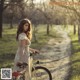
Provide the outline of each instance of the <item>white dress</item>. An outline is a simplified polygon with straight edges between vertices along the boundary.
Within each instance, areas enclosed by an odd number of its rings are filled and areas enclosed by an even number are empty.
[[[20,70],[16,65],[17,62],[23,62],[28,63],[29,50],[29,47],[31,43],[29,39],[28,38],[25,33],[21,33],[21,35],[20,33],[18,37],[19,43],[17,52],[15,56],[14,63],[13,71],[20,71]],[[24,46],[21,45],[21,40],[25,40],[23,39],[27,40],[27,44]]]

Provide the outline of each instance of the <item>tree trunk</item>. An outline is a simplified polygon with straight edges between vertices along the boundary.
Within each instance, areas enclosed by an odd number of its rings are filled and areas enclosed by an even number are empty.
[[[10,29],[14,28],[13,27],[13,18],[11,18],[10,23]]]
[[[47,24],[47,35],[49,35],[49,24]]]
[[[76,25],[74,23],[73,27],[74,25],[74,36],[76,33]]]
[[[80,43],[80,25],[78,23],[78,40]]]
[[[0,10],[0,38],[2,38],[2,12]]]
[[[2,28],[3,16],[3,0],[1,0],[0,3],[0,38],[2,38]]]
[[[38,42],[37,40],[36,33],[37,35],[36,31],[36,27],[38,26],[34,25],[34,29],[33,34],[35,43],[36,42]]]

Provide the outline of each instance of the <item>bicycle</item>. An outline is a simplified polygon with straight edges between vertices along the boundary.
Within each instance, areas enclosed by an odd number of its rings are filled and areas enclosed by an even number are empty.
[[[30,53],[29,60],[30,64],[29,65],[29,75],[30,79],[28,80],[52,80],[52,76],[49,70],[45,67],[37,65],[38,64],[40,64],[40,61],[37,60],[36,62],[33,62],[33,57],[34,53]],[[17,65],[18,67],[24,69],[22,71],[14,72],[12,74],[13,79],[11,80],[25,80],[25,74],[27,70],[28,66],[27,68],[28,64],[26,63],[18,63]]]

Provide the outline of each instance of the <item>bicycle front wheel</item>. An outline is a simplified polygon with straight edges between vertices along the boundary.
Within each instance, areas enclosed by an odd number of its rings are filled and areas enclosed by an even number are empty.
[[[36,68],[32,70],[32,74],[33,72],[32,76],[32,80],[52,80],[52,76],[50,72],[47,68],[40,66],[36,66],[38,67],[34,67]]]

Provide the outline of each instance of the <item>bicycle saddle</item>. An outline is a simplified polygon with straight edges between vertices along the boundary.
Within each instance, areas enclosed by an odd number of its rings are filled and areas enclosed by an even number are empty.
[[[28,64],[23,62],[23,63],[18,62],[16,65],[17,66],[21,68],[23,68],[27,66],[28,66]]]

